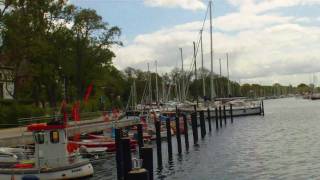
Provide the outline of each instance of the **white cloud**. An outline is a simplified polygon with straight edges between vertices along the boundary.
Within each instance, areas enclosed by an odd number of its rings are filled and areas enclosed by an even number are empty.
[[[305,5],[319,5],[320,3],[320,1],[318,0],[228,0],[228,1],[231,5],[238,6],[240,11],[244,13],[262,13],[267,11],[274,10],[285,7],[289,7]]]
[[[320,65],[319,63],[320,55],[317,50],[320,49],[320,27],[304,26],[295,23],[295,19],[288,17],[279,17],[275,15],[262,15],[231,14],[218,18],[215,22],[216,28],[220,27],[221,32],[215,32],[213,36],[215,57],[215,72],[218,72],[218,58],[225,60],[225,53],[229,51],[230,55],[231,77],[234,79],[248,79],[253,80],[260,77],[270,77],[262,79],[272,82],[276,81],[278,77],[285,75],[316,72],[320,72]],[[170,71],[175,66],[180,65],[179,53],[178,48],[181,47],[184,49],[184,56],[186,60],[186,68],[192,59],[192,41],[197,39],[199,32],[199,22],[192,22],[160,30],[153,33],[139,35],[128,46],[118,49],[115,64],[122,69],[128,66],[132,66],[137,68],[146,69],[146,62],[157,60],[159,65],[159,72],[165,72]],[[203,35],[204,41],[205,65],[209,69],[210,65],[209,48],[209,33],[207,28]],[[224,32],[230,29],[237,30],[229,34]],[[244,19],[248,19],[248,22],[240,22]],[[233,21],[227,21],[232,17]],[[222,72],[225,73],[225,66]]]
[[[201,0],[144,0],[145,4],[154,7],[167,7],[171,8],[178,7],[185,9],[192,10],[202,10],[206,8],[206,4]]]
[[[301,23],[308,23],[312,22],[311,18],[307,17],[298,17],[300,18],[296,18],[295,21]]]
[[[227,0],[232,4],[240,7],[238,12],[234,12],[215,18],[213,22],[215,32],[213,33],[214,56],[214,64],[215,72],[218,72],[218,59],[222,57],[223,63],[223,72],[225,75],[225,53],[228,52],[230,56],[231,79],[241,79],[245,82],[261,82],[265,84],[270,84],[275,82],[288,83],[309,82],[305,74],[309,74],[313,72],[320,72],[320,56],[319,52],[320,46],[320,27],[311,23],[316,19],[309,17],[297,17],[285,16],[269,12],[269,10],[302,4],[313,4],[320,3],[320,0],[260,0],[258,3],[254,0]],[[198,38],[200,29],[202,22],[196,21],[165,28],[154,32],[137,36],[131,43],[124,47],[116,50],[117,57],[115,62],[116,66],[122,69],[129,66],[142,69],[146,69],[146,63],[156,60],[158,61],[160,72],[168,72],[178,65],[180,66],[180,58],[178,48],[182,47],[184,51],[185,67],[189,67],[192,57],[193,51],[192,42]],[[210,50],[208,22],[206,22],[205,30],[203,35],[205,64],[206,68],[210,69]],[[198,62],[200,65],[200,60],[198,55]],[[253,11],[251,8],[257,8]]]

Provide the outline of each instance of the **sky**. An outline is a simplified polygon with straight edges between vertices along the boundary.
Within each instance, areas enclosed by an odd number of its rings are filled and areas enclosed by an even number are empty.
[[[226,76],[226,52],[229,56],[230,78],[241,83],[257,83],[269,85],[275,83],[298,85],[299,82],[320,84],[320,38],[320,0],[215,0],[212,2],[213,28],[214,72],[219,73],[219,58],[222,63],[222,74]],[[157,61],[159,73],[169,72],[175,67],[181,67],[179,47],[183,49],[184,67],[188,70],[193,56],[193,41],[197,41],[208,6],[208,0],[71,0],[72,3],[82,8],[88,8],[95,9],[102,18],[112,26],[119,26],[122,30],[121,39],[125,45],[121,47],[112,47],[117,56],[114,61],[115,66],[122,70],[128,67],[138,68],[143,70],[147,70],[147,63],[150,63],[151,70],[155,71],[155,61]],[[205,21],[203,36],[204,67],[210,70],[210,40],[209,21]],[[201,65],[201,57],[199,52],[197,58],[197,64]]]

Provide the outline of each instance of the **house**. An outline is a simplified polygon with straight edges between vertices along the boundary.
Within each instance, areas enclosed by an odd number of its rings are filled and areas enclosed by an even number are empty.
[[[12,73],[13,75],[13,68],[5,66],[0,66],[0,99],[13,99],[14,89],[14,85],[13,78]]]

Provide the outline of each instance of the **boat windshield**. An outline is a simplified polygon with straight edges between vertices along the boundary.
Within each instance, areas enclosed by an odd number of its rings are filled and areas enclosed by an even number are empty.
[[[57,131],[51,131],[50,134],[51,143],[59,143],[59,132]]]
[[[34,136],[35,142],[38,144],[43,144],[44,143],[45,133],[43,132],[36,132]]]

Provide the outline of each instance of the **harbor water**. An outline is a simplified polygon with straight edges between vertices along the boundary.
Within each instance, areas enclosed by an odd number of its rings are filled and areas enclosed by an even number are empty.
[[[170,162],[167,157],[167,145],[165,141],[162,142],[163,161],[163,169],[155,172],[155,179],[162,179],[169,180],[173,179],[194,180],[229,179],[293,179],[320,179],[320,101],[314,101],[293,98],[265,100],[265,116],[252,116],[235,118],[234,124],[230,124],[230,119],[227,125],[217,131],[213,122],[213,129],[212,133],[207,135],[203,140],[199,140],[199,147],[193,147],[191,130],[189,134],[190,146],[189,153],[184,150],[180,158],[177,154],[176,137],[172,138],[174,157]],[[89,180],[116,180],[115,155],[110,155],[107,160],[94,163],[95,171],[95,175]],[[156,170],[156,149],[154,149],[154,165]],[[184,140],[182,135],[182,143],[184,146]]]

